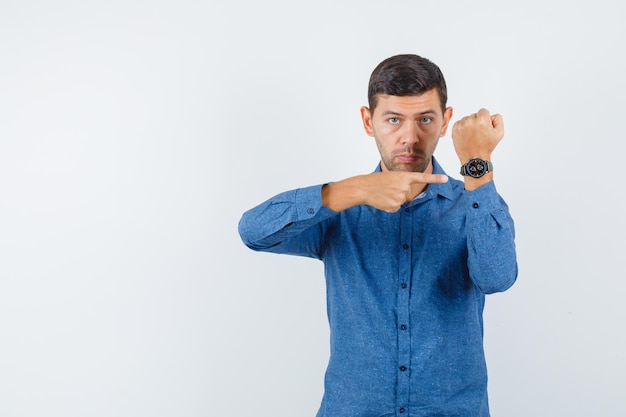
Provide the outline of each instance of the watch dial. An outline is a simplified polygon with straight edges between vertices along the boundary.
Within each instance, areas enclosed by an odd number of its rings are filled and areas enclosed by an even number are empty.
[[[482,160],[472,159],[468,164],[468,168],[467,170],[469,175],[476,178],[483,176],[486,170],[485,164]]]

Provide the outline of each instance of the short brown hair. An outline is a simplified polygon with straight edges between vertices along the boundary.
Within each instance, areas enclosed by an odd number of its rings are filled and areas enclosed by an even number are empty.
[[[447,100],[447,88],[443,74],[438,66],[429,60],[420,56],[412,54],[400,54],[388,58],[379,63],[370,76],[368,91],[369,110],[373,113],[377,103],[379,94],[402,96],[418,95],[435,88],[438,92],[443,113],[445,111]]]

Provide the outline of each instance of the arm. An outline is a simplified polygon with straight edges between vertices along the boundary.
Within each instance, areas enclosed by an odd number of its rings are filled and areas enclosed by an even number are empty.
[[[467,208],[467,231],[468,267],[471,278],[480,290],[486,294],[504,291],[513,285],[516,280],[518,272],[515,243],[515,232],[513,219],[510,215],[507,205],[497,192],[493,182],[489,182],[473,191],[465,191],[463,198],[463,203]]]
[[[507,290],[515,282],[518,272],[514,239],[515,238],[514,223],[509,213],[508,206],[496,191],[493,181],[493,173],[491,172],[480,178],[464,177],[465,185],[464,199],[468,212],[467,220],[468,240],[468,266],[472,280],[485,294]],[[492,115],[485,109],[481,109],[476,113],[455,122],[452,133],[454,146],[462,165],[474,157],[490,161],[493,150],[504,136],[503,118],[498,114]]]
[[[481,109],[476,113],[465,117],[455,123],[453,127],[452,134],[453,143],[461,164],[465,164],[472,158],[477,157],[487,161],[491,161],[491,156],[493,151],[504,135],[504,129],[502,116],[498,114],[494,115],[490,115],[486,109]],[[493,181],[493,174],[491,171],[480,178],[464,177],[465,185],[465,189],[469,191],[475,190],[479,187]]]
[[[352,177],[324,186],[322,193],[323,204],[334,211],[341,211],[354,206],[362,204],[369,205],[383,211],[390,212],[397,212],[403,204],[410,202],[425,189],[428,183],[445,183],[448,179],[446,175],[414,172],[386,171]]]
[[[254,250],[299,255],[319,258],[322,230],[322,222],[336,214],[328,208],[322,205],[321,192],[322,185],[317,185],[284,192],[275,196],[244,213],[241,218],[238,227],[241,239],[245,245]]]
[[[410,201],[424,189],[427,183],[448,181],[446,175],[402,172],[378,172],[373,174],[355,176],[335,183],[298,189],[281,193],[244,213],[239,223],[239,233],[245,245],[254,250],[294,254],[319,258],[325,221],[339,212],[361,204],[367,204],[384,211],[395,212],[406,202]]]

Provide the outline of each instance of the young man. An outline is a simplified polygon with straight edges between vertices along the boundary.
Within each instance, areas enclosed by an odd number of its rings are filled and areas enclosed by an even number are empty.
[[[483,109],[456,122],[451,130],[464,181],[448,178],[433,156],[439,138],[445,134],[453,114],[452,107],[446,107],[447,95],[445,80],[437,65],[417,55],[397,55],[380,62],[371,75],[368,94],[369,106],[360,108],[365,132],[374,138],[382,160],[373,173],[281,193],[243,214],[238,228],[243,242],[253,250],[313,257],[324,261],[331,335],[331,353],[325,379],[325,392],[317,417],[448,416],[489,417],[486,367],[483,346],[483,308],[486,294],[507,290],[516,281],[517,271],[513,221],[507,206],[494,187],[491,153],[503,136],[503,119]]]

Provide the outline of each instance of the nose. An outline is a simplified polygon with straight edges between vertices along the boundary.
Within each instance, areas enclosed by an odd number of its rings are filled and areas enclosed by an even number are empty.
[[[417,123],[406,123],[403,127],[401,134],[401,140],[402,144],[407,145],[411,145],[419,142],[419,131]]]

